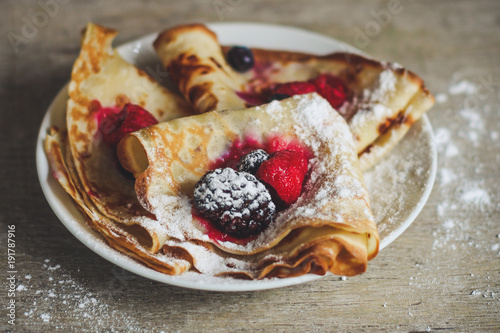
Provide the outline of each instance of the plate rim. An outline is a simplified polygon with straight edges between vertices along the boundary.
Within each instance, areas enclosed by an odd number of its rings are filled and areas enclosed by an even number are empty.
[[[221,283],[208,282],[204,281],[198,282],[194,280],[182,278],[182,275],[172,276],[158,272],[136,261],[127,255],[109,247],[97,232],[88,227],[84,217],[76,208],[72,199],[64,191],[56,179],[51,176],[50,164],[45,153],[44,143],[48,130],[52,124],[51,119],[54,110],[61,99],[67,96],[68,82],[55,96],[46,111],[40,126],[37,139],[36,154],[36,165],[39,182],[46,200],[54,213],[64,226],[85,246],[104,259],[130,272],[158,282],[174,286],[197,290],[224,292],[238,292],[264,290],[291,286],[316,280],[325,276],[310,274],[282,279],[246,280],[235,282],[235,279],[220,278]],[[425,113],[418,122],[422,122],[422,131],[426,132],[429,136],[431,151],[429,156],[432,160],[429,177],[422,196],[406,220],[395,231],[380,241],[380,250],[386,247],[402,234],[412,223],[423,209],[433,188],[437,171],[437,150],[431,124]],[[367,56],[365,53],[348,44],[326,35],[291,26],[265,23],[237,22],[224,22],[222,23],[205,23],[208,27],[217,31],[231,28],[244,29],[277,29],[284,33],[296,32],[319,41],[329,44],[333,47]],[[153,32],[115,47],[122,56],[126,50],[133,51],[134,45],[144,43],[158,34],[158,32]],[[59,185],[62,195],[67,196],[61,201],[51,187],[51,183]],[[65,202],[71,202],[71,207],[66,206]],[[79,216],[75,218],[75,212]]]

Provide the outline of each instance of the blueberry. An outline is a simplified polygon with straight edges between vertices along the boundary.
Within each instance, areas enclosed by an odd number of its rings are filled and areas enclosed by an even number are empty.
[[[246,47],[234,46],[229,50],[227,54],[227,58],[228,62],[233,69],[239,72],[245,72],[253,68],[254,64],[254,59],[252,51]]]
[[[270,98],[270,102],[276,100],[280,101],[288,98],[292,96],[286,94],[276,93],[277,94],[273,94]]]

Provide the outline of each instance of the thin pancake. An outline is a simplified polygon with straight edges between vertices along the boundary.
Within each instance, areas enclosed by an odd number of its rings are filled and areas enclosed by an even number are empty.
[[[377,61],[353,54],[345,53],[336,53],[322,56],[286,51],[252,49],[255,61],[254,69],[242,74],[234,71],[224,59],[229,47],[221,47],[215,34],[203,25],[193,24],[176,27],[162,32],[155,41],[154,46],[164,65],[170,72],[180,90],[199,113],[213,110],[236,109],[246,106],[258,104],[259,98],[255,98],[274,85],[294,81],[306,81],[325,73],[339,77],[350,90],[349,99],[338,110],[348,122],[356,144],[356,150],[359,154],[362,170],[366,170],[375,164],[402,139],[409,129],[434,103],[434,99],[417,75],[397,65]]]
[[[219,256],[234,258],[209,268],[216,274],[245,274],[252,277],[275,276],[293,276],[310,272],[314,273],[330,271],[338,274],[352,275],[364,272],[368,261],[378,253],[378,234],[369,205],[369,201],[348,127],[342,117],[322,98],[314,94],[293,97],[283,101],[241,110],[215,111],[162,123],[127,135],[118,145],[118,155],[123,166],[136,176],[136,191],[142,205],[168,228],[167,232],[170,239],[188,242],[203,242],[217,247]],[[256,237],[242,242],[222,240],[210,237],[210,230],[193,214],[192,195],[194,185],[210,168],[212,162],[225,155],[233,143],[251,140],[265,146],[273,137],[288,142],[299,142],[315,153],[310,162],[310,177],[300,198],[284,211],[280,212],[267,229]],[[194,266],[202,273],[204,268],[196,264],[204,261],[217,262],[206,258],[206,253],[197,254],[186,248],[193,258]]]
[[[69,87],[69,97],[67,108],[67,122],[69,143],[79,181],[84,191],[100,214],[114,221],[128,226],[137,238],[145,241],[144,245],[152,252],[158,251],[166,240],[162,225],[158,224],[154,217],[140,206],[136,197],[132,180],[120,168],[115,151],[103,142],[103,133],[109,130],[112,124],[98,123],[100,109],[108,107],[119,109],[126,103],[137,104],[149,111],[157,120],[162,121],[190,114],[190,106],[179,96],[161,86],[145,73],[123,60],[111,46],[112,40],[117,35],[116,31],[92,24],[88,24],[83,37],[80,55],[75,62]]]
[[[179,250],[177,256],[159,254],[155,254],[149,251],[150,246],[144,246],[149,240],[142,240],[138,237],[141,233],[123,224],[119,224],[103,215],[100,212],[92,202],[79,180],[68,142],[67,133],[52,127],[45,141],[45,148],[51,167],[52,173],[66,191],[72,198],[90,226],[99,233],[112,248],[125,253],[154,269],[170,275],[179,274],[189,269],[191,266],[192,259],[186,254],[180,257]]]

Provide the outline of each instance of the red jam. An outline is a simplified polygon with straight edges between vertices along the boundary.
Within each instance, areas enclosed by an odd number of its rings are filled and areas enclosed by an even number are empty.
[[[314,78],[307,81],[296,81],[284,83],[271,83],[266,80],[264,72],[255,72],[255,77],[244,92],[237,92],[237,95],[248,104],[254,106],[270,102],[271,96],[275,94],[280,94],[292,96],[314,92],[316,92],[328,101],[333,108],[337,109],[346,101],[349,93],[347,88],[340,78],[329,74],[321,74]]]
[[[287,138],[276,135],[268,138],[264,144],[255,138],[248,136],[243,140],[237,139],[233,141],[231,145],[223,155],[211,163],[210,168],[211,170],[224,167],[230,167],[236,170],[236,166],[241,158],[246,154],[258,149],[262,149],[271,154],[278,151],[285,150],[289,150],[301,153],[305,157],[309,159],[313,157],[312,152],[295,138]]]
[[[247,136],[242,140],[238,138],[232,142],[225,153],[220,157],[212,162],[210,166],[210,170],[229,167],[235,169],[238,163],[243,156],[255,150],[260,149],[265,150],[269,155],[283,150],[292,151],[299,154],[303,159],[308,160],[314,156],[311,150],[295,138],[275,135],[269,137],[263,142],[252,136]],[[203,217],[193,208],[192,215],[206,230],[208,237],[216,243],[228,241],[237,244],[244,245],[258,237],[252,236],[244,238],[237,238],[219,230],[214,224],[207,219]]]
[[[95,116],[98,126],[98,132],[109,146],[115,148],[121,139],[127,134],[158,123],[155,117],[150,113],[141,107],[130,103],[125,104],[123,108],[113,107],[102,107],[99,101],[94,100],[91,107],[93,112],[95,112]]]
[[[245,245],[251,241],[257,238],[257,235],[252,236],[244,238],[237,238],[230,235],[221,231],[215,227],[213,223],[198,214],[194,208],[193,209],[192,214],[194,218],[199,221],[202,226],[206,229],[206,233],[209,238],[216,243],[225,242],[229,242],[240,245]]]

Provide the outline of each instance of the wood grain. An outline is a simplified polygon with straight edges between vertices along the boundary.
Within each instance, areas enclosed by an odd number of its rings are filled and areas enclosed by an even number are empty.
[[[380,17],[393,1],[249,1],[212,0],[208,1],[60,1],[61,5],[16,53],[8,38],[10,32],[21,36],[25,20],[32,21],[44,9],[35,1],[1,1],[0,94],[3,108],[0,112],[0,234],[2,253],[7,254],[7,225],[16,224],[16,326],[8,325],[5,309],[0,322],[0,328],[21,332],[215,331],[375,332],[415,332],[438,331],[469,332],[500,332],[500,210],[499,203],[500,173],[499,114],[500,84],[500,2],[494,0],[468,1],[399,1],[399,9],[384,20]],[[367,273],[345,280],[331,276],[306,284],[268,291],[235,293],[206,292],[177,288],[147,280],[112,265],[81,244],[61,224],[46,202],[39,186],[35,164],[35,142],[41,120],[53,97],[67,81],[79,48],[79,33],[86,22],[93,21],[119,30],[118,44],[167,27],[186,22],[216,22],[221,21],[258,21],[296,26],[328,35],[358,47],[377,58],[399,62],[422,76],[439,101],[428,114],[435,130],[439,154],[438,178],[428,203],[410,228],[371,262]],[[0,295],[2,309],[8,305],[7,264],[3,259],[0,277],[4,287]],[[368,43],[360,43],[360,31],[365,33],[379,24],[379,32],[370,34]],[[42,0],[44,4],[56,1]]]

